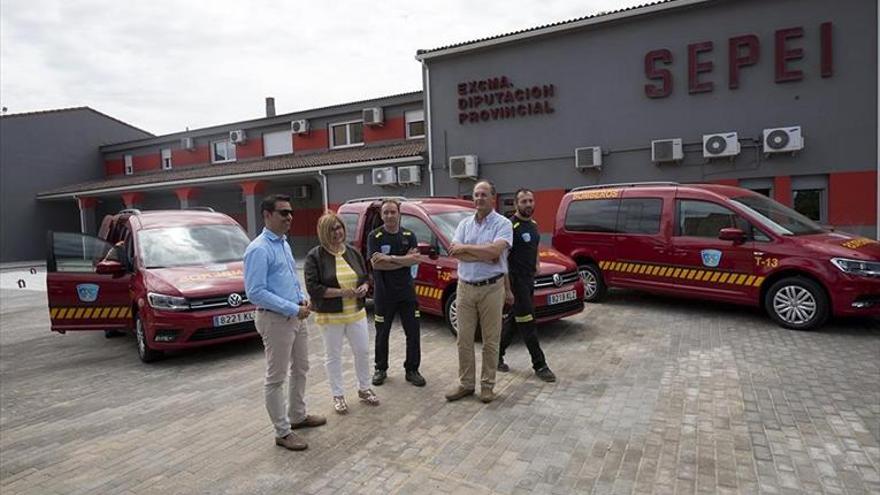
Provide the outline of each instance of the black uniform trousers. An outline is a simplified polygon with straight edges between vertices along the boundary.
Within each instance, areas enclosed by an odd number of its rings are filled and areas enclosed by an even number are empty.
[[[502,360],[506,349],[510,344],[517,330],[521,334],[531,356],[533,368],[537,370],[546,366],[545,356],[538,342],[533,302],[534,288],[534,276],[523,275],[509,274],[511,288],[514,298],[512,316],[505,324],[502,331],[499,356]]]
[[[399,315],[406,339],[406,355],[404,366],[406,371],[418,371],[420,364],[420,329],[418,303],[416,299],[405,301],[383,301],[381,296],[374,299],[374,317],[376,330],[375,349],[375,369],[384,371],[388,369],[389,340],[391,328],[395,315]]]

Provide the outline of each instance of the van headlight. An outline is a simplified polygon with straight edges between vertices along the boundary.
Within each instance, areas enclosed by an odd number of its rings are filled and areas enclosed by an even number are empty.
[[[176,311],[189,310],[190,307],[186,299],[182,297],[173,296],[156,293],[148,293],[148,301],[150,306],[155,309]]]
[[[880,277],[880,262],[873,262],[840,258],[833,258],[829,261],[839,269],[845,273],[853,275],[863,276]]]

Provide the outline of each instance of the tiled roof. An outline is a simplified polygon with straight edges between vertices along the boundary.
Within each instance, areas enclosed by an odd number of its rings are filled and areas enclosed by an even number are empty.
[[[86,194],[93,191],[132,186],[143,186],[151,189],[159,187],[164,183],[172,183],[185,180],[208,178],[218,176],[226,177],[240,175],[242,180],[255,173],[288,170],[313,168],[317,172],[321,167],[402,158],[423,156],[426,151],[425,141],[420,139],[408,142],[385,145],[360,147],[306,154],[290,155],[246,161],[242,160],[229,164],[199,166],[127,176],[122,176],[72,185],[38,193],[37,198],[49,196],[77,194]]]
[[[155,135],[149,132],[134,126],[128,123],[98,111],[87,106],[81,106],[77,107],[74,107],[34,111],[9,114],[3,114],[0,118],[7,119],[13,118],[28,117],[39,115],[80,111],[88,111],[114,121],[141,132],[150,137],[154,137]]]
[[[651,2],[612,11],[601,12],[597,14],[585,16],[563,21],[538,26],[469,41],[448,45],[430,49],[423,49],[417,50],[417,55],[420,56],[455,48],[476,44],[492,40],[496,40],[539,31],[578,23],[582,21],[593,19],[599,19],[613,15],[659,5],[674,3],[684,3],[679,0],[658,0],[660,1]],[[540,33],[533,33],[536,35],[542,34]]]

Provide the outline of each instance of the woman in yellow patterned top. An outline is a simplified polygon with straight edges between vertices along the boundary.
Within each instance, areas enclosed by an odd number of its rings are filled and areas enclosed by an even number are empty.
[[[344,224],[334,212],[327,212],[318,220],[317,231],[320,244],[311,250],[306,257],[304,268],[306,287],[312,302],[313,310],[316,314],[316,323],[321,327],[325,351],[325,367],[333,397],[334,409],[338,414],[348,413],[348,406],[345,400],[342,373],[342,354],[343,340],[347,339],[354,355],[359,400],[369,405],[378,405],[380,401],[370,387],[369,338],[364,302],[369,288],[368,277],[364,260],[355,248],[345,243],[346,233]]]

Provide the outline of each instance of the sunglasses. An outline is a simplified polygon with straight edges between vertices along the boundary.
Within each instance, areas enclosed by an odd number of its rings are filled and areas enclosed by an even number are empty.
[[[292,217],[293,213],[293,209],[284,209],[280,210],[273,210],[283,217]]]

